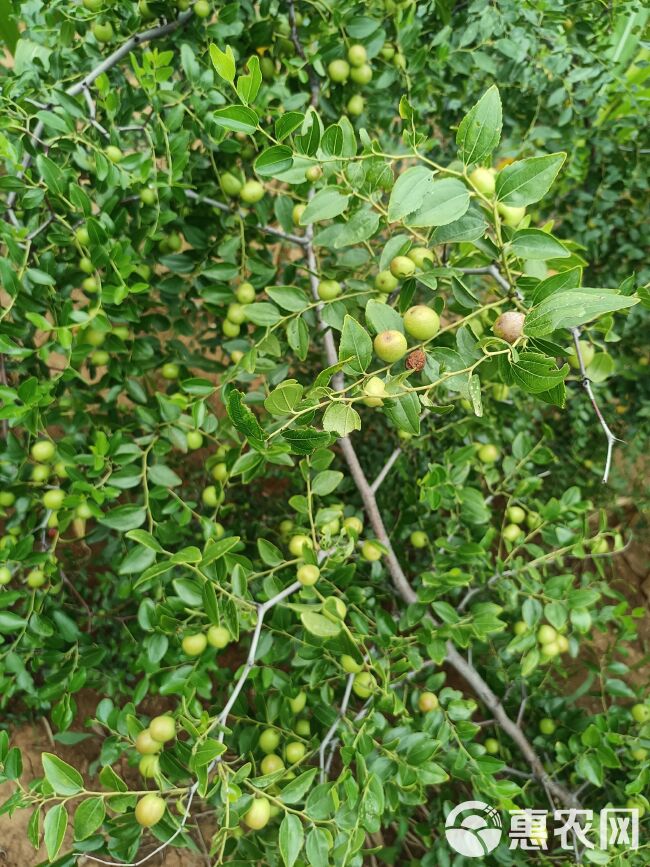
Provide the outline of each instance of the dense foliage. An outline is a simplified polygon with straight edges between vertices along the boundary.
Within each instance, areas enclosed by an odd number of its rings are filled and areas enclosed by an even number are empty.
[[[617,437],[625,433],[609,402],[647,404],[647,285],[641,244],[647,141],[635,115],[647,98],[647,51],[641,40],[648,13],[639,5],[572,4],[559,2],[299,3],[181,3],[110,4],[104,0],[22,4],[20,30],[2,0],[4,38],[14,57],[4,71],[0,122],[1,294],[0,608],[1,779],[15,785],[2,810],[31,809],[30,840],[45,843],[50,864],[73,865],[79,854],[128,863],[152,853],[151,839],[198,851],[196,812],[212,814],[211,864],[463,864],[445,839],[445,818],[454,805],[477,797],[502,811],[564,807],[647,809],[650,703],[639,692],[630,657],[643,613],[611,579],[613,558],[626,545],[599,480],[613,455],[592,393]],[[24,717],[45,715],[62,745],[84,737],[75,699],[83,688],[97,695],[98,759],[85,774],[48,752],[31,781],[9,731]],[[596,821],[592,835],[567,852],[539,832],[526,852],[500,843],[493,863],[645,863],[644,850],[600,849]]]

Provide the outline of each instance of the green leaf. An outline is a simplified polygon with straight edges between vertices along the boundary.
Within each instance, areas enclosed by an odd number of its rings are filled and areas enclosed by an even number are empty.
[[[250,443],[257,447],[261,447],[264,440],[264,434],[256,418],[250,409],[244,405],[243,401],[244,397],[243,392],[234,390],[228,394],[226,402],[226,408],[229,416],[233,424],[240,432],[244,434]]]
[[[210,56],[215,69],[221,78],[230,83],[234,81],[236,70],[236,64],[233,52],[230,46],[226,46],[225,52],[221,51],[215,44],[211,44],[209,48]]]
[[[292,111],[288,111],[281,115],[275,122],[275,138],[280,142],[302,125],[305,119],[305,115],[300,112]]]
[[[578,757],[576,764],[576,772],[582,777],[599,788],[603,786],[603,768],[600,762],[594,754],[584,753]]]
[[[349,404],[331,403],[327,408],[324,414],[322,423],[324,430],[333,432],[342,437],[348,436],[352,431],[361,429],[361,419],[358,412]]]
[[[234,105],[219,109],[214,112],[214,120],[220,126],[228,130],[236,132],[243,132],[249,134],[254,133],[258,126],[259,120],[257,115],[251,108],[241,105]]]
[[[68,821],[68,816],[64,804],[57,804],[48,811],[45,817],[44,824],[44,840],[49,860],[53,861],[60,849],[65,835]]]
[[[285,867],[293,867],[303,846],[304,840],[304,833],[301,821],[295,814],[290,813],[286,813],[280,826],[278,839],[280,851]]]
[[[283,431],[283,437],[290,445],[293,453],[305,455],[310,454],[317,449],[329,445],[331,438],[329,434],[325,431],[319,431],[311,427]]]
[[[536,260],[546,260],[554,258],[565,258],[571,255],[564,245],[547,232],[535,228],[519,230],[515,233],[509,245],[514,253],[521,259]]]
[[[364,328],[351,315],[346,315],[344,321],[339,347],[338,361],[347,361],[347,366],[352,373],[359,374],[365,372],[372,359],[373,346],[370,336]]]
[[[215,542],[210,542],[207,546],[200,564],[202,569],[224,556],[238,544],[240,540],[240,536],[234,536],[219,540]]]
[[[564,381],[569,371],[569,367],[566,363],[562,368],[558,369],[554,359],[534,352],[521,352],[518,356],[518,360],[510,366],[514,380],[528,393],[535,394],[550,390],[560,383]]]
[[[321,496],[325,496],[333,492],[344,478],[343,473],[339,471],[329,470],[324,470],[316,475],[312,483],[312,493]]]
[[[341,624],[330,619],[316,612],[308,611],[303,611],[300,615],[301,620],[306,630],[310,633],[317,637],[325,639],[336,637],[341,631]]]
[[[603,314],[632,307],[640,299],[617,294],[614,290],[589,288],[581,288],[560,292],[555,292],[531,310],[525,318],[524,333],[531,337],[541,337],[547,335],[560,328],[573,328],[590,321]]]
[[[502,108],[498,88],[493,84],[470,110],[460,123],[456,137],[456,142],[460,159],[467,165],[480,163],[490,156],[499,143],[502,126]]]
[[[416,211],[420,206],[426,195],[431,192],[433,184],[433,174],[431,170],[423,166],[413,166],[400,174],[393,187],[389,201],[387,218],[389,222],[397,221]]]
[[[303,800],[305,795],[310,788],[318,772],[318,768],[312,768],[291,781],[282,791],[280,797],[285,804],[294,804]]]
[[[248,320],[257,325],[264,326],[271,326],[276,324],[282,320],[283,316],[277,308],[272,304],[268,302],[255,302],[250,304],[246,305],[246,316]]]
[[[136,542],[141,545],[159,553],[163,553],[163,549],[152,534],[143,530],[131,530],[126,533],[126,537]]]
[[[272,415],[280,417],[289,414],[299,402],[302,398],[303,386],[295,380],[286,380],[277,387],[264,401],[264,406]]]
[[[83,790],[83,779],[77,770],[55,755],[45,752],[41,756],[45,777],[56,793],[62,795],[73,795]]]
[[[404,334],[404,326],[403,319],[396,310],[389,305],[371,298],[367,304],[365,310],[365,316],[366,322],[375,334],[380,333],[386,330],[397,330]]]
[[[218,741],[213,739],[208,739],[197,747],[193,760],[193,765],[194,769],[200,768],[210,764],[216,758],[222,755],[226,750],[226,746]]]
[[[473,241],[483,237],[487,229],[488,225],[481,212],[474,208],[471,205],[462,217],[447,224],[436,228],[431,237],[431,243],[437,245],[454,242],[467,241]]]
[[[274,145],[261,153],[255,162],[254,167],[258,175],[265,177],[271,177],[276,175],[291,168],[293,162],[292,149],[284,145]]]
[[[300,225],[305,226],[317,221],[331,219],[343,213],[347,207],[350,197],[343,194],[333,187],[326,187],[316,193],[307,206],[300,219]]]
[[[333,845],[332,835],[326,829],[319,827],[314,827],[307,836],[305,848],[309,863],[313,867],[329,867],[330,863],[329,856],[329,851]]]
[[[566,154],[562,152],[540,157],[533,157],[515,162],[507,166],[497,175],[496,184],[496,194],[498,201],[510,206],[525,206],[539,201],[549,190],[566,158]]]
[[[0,41],[4,42],[9,52],[13,54],[20,35],[14,9],[11,0],[0,0]]]
[[[292,312],[300,312],[310,305],[310,300],[304,290],[294,286],[279,286],[266,288],[266,293],[270,299],[283,309]]]
[[[168,467],[162,464],[155,464],[147,468],[147,474],[150,481],[154,484],[170,488],[182,484],[182,479],[172,470]]]
[[[43,154],[39,154],[36,159],[37,168],[41,176],[49,191],[56,195],[64,195],[66,191],[67,186],[64,174],[55,162]]]
[[[385,413],[398,428],[414,435],[419,435],[420,429],[420,421],[421,405],[416,393],[409,392],[396,399],[391,399],[390,402],[386,403],[384,409]]]
[[[99,521],[101,524],[117,531],[124,532],[140,527],[146,521],[146,510],[141,507],[133,505],[124,505],[116,508],[105,514]]]
[[[76,840],[83,840],[92,835],[103,823],[105,816],[105,810],[104,799],[100,797],[93,797],[85,800],[76,808],[74,816],[74,834]]]
[[[433,184],[431,190],[424,198],[419,208],[413,213],[408,216],[405,222],[411,226],[420,227],[443,226],[456,221],[462,217],[469,208],[470,196],[467,187],[460,181],[456,179],[444,179]]]
[[[257,55],[252,55],[247,62],[248,74],[241,75],[237,81],[236,89],[239,96],[243,103],[248,104],[254,101],[259,91],[262,81],[262,75],[260,69],[260,62]]]

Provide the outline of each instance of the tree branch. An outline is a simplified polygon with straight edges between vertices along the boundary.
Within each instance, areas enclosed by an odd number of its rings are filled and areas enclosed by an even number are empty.
[[[607,456],[602,481],[605,485],[608,481],[613,453],[614,444],[622,441],[613,434],[606,422],[594,395],[591,382],[588,377],[580,345],[580,331],[578,327],[571,330],[582,379],[582,385],[588,396],[596,415],[597,419],[605,434],[607,442]]]
[[[225,736],[224,728],[231,710],[245,683],[251,670],[255,664],[255,658],[261,635],[264,618],[267,613],[278,604],[291,595],[302,588],[301,582],[295,581],[273,597],[257,606],[258,617],[248,654],[247,660],[230,695],[229,700],[217,718],[217,722],[221,729],[216,739],[223,744]],[[88,860],[110,867],[139,867],[164,850],[181,834],[189,819],[191,811],[191,806],[199,785],[198,778],[188,790],[187,799],[184,813],[178,826],[170,838],[144,857],[133,862],[107,861],[89,854],[85,856]],[[207,769],[208,776],[220,762],[223,757],[219,756],[211,762]]]
[[[195,15],[191,9],[182,13],[174,20],[146,30],[132,36],[101,62],[79,81],[69,87],[65,92],[69,96],[73,97],[78,95],[88,88],[101,75],[109,70],[140,45],[172,33],[186,24]],[[13,224],[17,225],[13,208],[18,193],[14,190],[7,198],[8,215]],[[32,162],[33,158],[32,154],[26,153],[21,161],[21,169],[17,174],[18,179],[22,178]],[[38,143],[44,129],[44,123],[39,121],[30,137]],[[52,103],[48,103],[44,108],[48,109],[52,107]]]
[[[279,238],[288,242],[302,246],[306,246],[306,241],[305,237],[283,232],[283,231],[270,226],[257,225],[255,228],[262,232]],[[224,203],[209,197],[201,195],[192,190],[185,190],[185,195],[189,198],[196,201],[201,202],[224,212],[233,213],[232,209]],[[237,210],[238,216],[244,217],[243,212]]]

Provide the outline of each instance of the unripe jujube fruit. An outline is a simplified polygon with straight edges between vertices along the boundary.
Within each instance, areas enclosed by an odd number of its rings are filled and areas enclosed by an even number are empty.
[[[65,493],[62,489],[56,488],[47,491],[43,494],[42,501],[45,508],[55,511],[61,508],[65,497]]]
[[[320,280],[318,287],[318,295],[321,300],[328,301],[333,300],[341,294],[342,290],[341,284],[335,280]]]
[[[486,196],[492,196],[495,192],[495,174],[487,168],[479,167],[472,172],[469,176],[470,181],[476,190]]]
[[[203,437],[200,431],[192,430],[187,433],[186,438],[187,444],[190,449],[195,450],[201,448],[203,441]]]
[[[392,274],[390,270],[385,270],[378,273],[375,278],[374,285],[375,289],[383,293],[388,294],[395,290],[399,283],[398,279]]]
[[[151,734],[148,728],[138,734],[135,740],[135,749],[142,755],[154,755],[162,750],[162,742],[154,739]]]
[[[360,85],[367,85],[372,79],[373,76],[372,67],[366,63],[358,67],[352,67],[350,71],[350,77],[353,82]]]
[[[320,570],[317,565],[309,564],[303,564],[297,571],[297,580],[304,586],[313,586],[318,582],[320,575]]]
[[[160,766],[158,755],[148,754],[142,756],[139,762],[138,767],[139,771],[143,778],[148,779],[154,778],[159,772]]]
[[[238,196],[240,193],[243,185],[240,179],[231,173],[229,172],[223,172],[220,177],[220,184],[223,191],[226,195],[233,197]]]
[[[502,537],[506,540],[510,542],[515,542],[523,533],[522,528],[517,524],[512,523],[505,526],[502,532]]]
[[[360,44],[352,44],[348,50],[347,57],[350,64],[355,67],[361,67],[367,62],[367,52],[364,46]]]
[[[499,450],[494,444],[487,444],[480,447],[478,451],[478,457],[481,462],[486,463],[493,463],[497,461],[499,457]]]
[[[422,269],[426,261],[434,262],[434,255],[427,247],[415,247],[408,251],[407,256],[418,268]]]
[[[365,101],[361,95],[355,94],[348,100],[346,108],[348,113],[353,116],[359,116],[363,113],[365,106]]]
[[[363,529],[363,523],[358,517],[354,516],[349,516],[344,519],[343,524],[344,528],[351,530],[357,534],[357,535],[361,533]]]
[[[393,276],[398,279],[404,279],[411,276],[415,273],[416,267],[415,263],[411,259],[406,256],[395,256],[390,263],[390,271]]]
[[[160,715],[152,719],[149,725],[149,734],[154,740],[163,743],[173,739],[176,735],[176,724],[174,718],[169,715]]]
[[[313,183],[319,180],[322,175],[322,168],[318,165],[314,165],[307,168],[305,172],[305,179]]]
[[[590,343],[584,340],[579,340],[580,353],[585,367],[588,367],[593,361],[595,354],[595,349]],[[574,345],[567,353],[567,359],[569,364],[573,369],[578,370],[580,369],[580,362]]]
[[[210,646],[219,649],[225,648],[231,641],[232,637],[228,629],[222,626],[213,625],[209,627],[207,634],[207,641]]]
[[[55,454],[55,446],[50,440],[39,440],[32,445],[30,452],[32,458],[39,463],[51,461]]]
[[[182,650],[189,656],[199,656],[204,652],[207,646],[207,637],[201,633],[186,635],[182,641]]]
[[[244,816],[244,822],[251,830],[260,830],[267,825],[271,817],[271,807],[270,802],[265,798],[255,798],[250,808]]]
[[[258,181],[252,180],[248,180],[243,186],[240,192],[240,197],[242,201],[248,204],[253,204],[259,202],[264,197],[265,189],[263,185]]]
[[[363,387],[363,391],[366,396],[363,401],[366,406],[375,407],[384,405],[382,398],[386,397],[385,383],[379,377],[373,376],[367,380]]]
[[[408,334],[419,340],[423,341],[431,339],[438,333],[440,326],[440,320],[438,315],[433,309],[423,305],[416,305],[407,310],[404,316],[404,326]]]
[[[557,631],[551,626],[547,624],[544,624],[539,627],[537,634],[538,641],[542,644],[547,644],[555,641],[557,637]]]
[[[307,697],[304,692],[300,692],[297,696],[289,699],[289,704],[291,709],[294,714],[300,714],[306,705]]]
[[[263,775],[271,774],[283,769],[285,766],[280,756],[273,753],[269,753],[264,757],[260,763],[260,768]]]
[[[404,335],[400,332],[396,330],[386,330],[376,336],[373,344],[376,355],[382,360],[391,364],[402,358],[406,352],[408,347],[407,341]]]
[[[243,282],[238,287],[235,294],[238,301],[242,304],[246,304],[251,303],[255,300],[256,294],[255,290],[251,283],[247,282]]]
[[[292,536],[289,542],[289,552],[295,557],[301,557],[303,552],[303,547],[305,545],[311,549],[313,548],[313,543],[310,537],[302,534]]]
[[[512,506],[507,509],[507,517],[510,522],[514,524],[521,524],[525,521],[526,517],[526,513],[524,509],[518,506]]]
[[[354,679],[352,688],[355,695],[361,698],[368,698],[377,687],[376,679],[368,672],[362,671],[357,673]]]
[[[509,206],[499,202],[497,206],[497,209],[502,218],[505,225],[511,228],[516,228],[522,221],[525,215],[525,207]]]
[[[280,743],[280,734],[274,729],[265,729],[261,734],[259,740],[259,747],[263,752],[268,754],[273,753]]]
[[[349,76],[350,71],[350,67],[347,61],[342,59],[335,59],[328,64],[328,73],[329,77],[333,82],[342,83],[346,81]]]
[[[343,654],[340,659],[341,665],[343,669],[346,673],[359,673],[362,669],[362,665],[356,662],[353,657],[347,654]]]
[[[158,795],[153,793],[149,793],[141,798],[137,803],[135,809],[135,816],[137,823],[144,827],[151,827],[157,824],[162,818],[165,812],[166,804],[163,798]]]
[[[304,744],[300,742],[291,742],[286,745],[285,752],[287,760],[290,764],[295,764],[303,759],[306,752],[306,748]]]
[[[525,322],[525,314],[518,311],[508,311],[501,314],[495,322],[492,328],[494,334],[507,342],[512,344],[522,336]]]
[[[383,551],[379,545],[372,541],[368,540],[363,543],[361,550],[362,557],[369,562],[374,562],[380,560],[383,555]]]
[[[413,531],[410,536],[410,542],[413,547],[418,548],[425,548],[428,542],[428,538],[426,534],[422,531]]]
[[[418,707],[421,712],[427,712],[435,710],[439,707],[439,701],[437,697],[433,692],[425,691],[420,694],[418,701]]]

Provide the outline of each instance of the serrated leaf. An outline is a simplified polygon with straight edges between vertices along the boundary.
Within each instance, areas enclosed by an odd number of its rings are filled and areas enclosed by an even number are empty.
[[[422,227],[442,226],[456,221],[462,217],[469,208],[470,198],[468,189],[461,181],[452,178],[435,182],[417,210],[409,215],[405,221],[409,226]]]
[[[326,187],[315,194],[305,209],[300,218],[300,225],[305,226],[314,222],[333,218],[344,212],[347,207],[350,197],[343,194],[333,187]]]
[[[527,392],[531,394],[536,394],[547,391],[555,387],[565,379],[569,371],[569,367],[566,363],[562,368],[558,369],[554,359],[537,353],[529,352],[520,352],[517,361],[511,365],[511,371],[515,382]]]
[[[348,436],[352,431],[361,429],[361,419],[358,412],[349,404],[331,403],[327,408],[324,414],[322,423],[324,430],[333,432],[342,437]]]
[[[346,315],[344,321],[339,347],[338,361],[347,361],[347,365],[351,372],[359,374],[365,372],[372,358],[372,340],[364,328],[351,315]]]
[[[273,415],[280,417],[289,414],[302,398],[303,386],[295,380],[286,380],[270,393],[264,402],[265,409]]]
[[[400,220],[418,209],[426,195],[432,190],[433,182],[433,171],[423,166],[413,166],[400,174],[393,187],[389,201],[387,219],[391,222]]]
[[[525,206],[536,202],[543,198],[550,188],[565,160],[566,154],[561,152],[540,157],[533,157],[515,162],[507,166],[496,176],[496,196],[498,201],[510,206]]]
[[[533,337],[543,337],[560,328],[573,328],[595,319],[600,315],[631,307],[638,303],[638,299],[620,295],[613,290],[589,288],[582,288],[559,292],[555,292],[535,307],[527,314],[524,326],[524,334]]]
[[[45,777],[56,793],[63,795],[73,795],[83,790],[83,779],[77,770],[65,762],[56,755],[45,752],[41,756]]]
[[[499,143],[502,125],[502,109],[500,96],[497,87],[493,84],[470,110],[460,123],[456,137],[456,142],[460,159],[467,165],[479,163],[489,157]]]
[[[105,808],[104,799],[100,797],[92,797],[81,802],[75,811],[73,820],[75,840],[83,840],[92,835],[103,823],[105,816]]]

